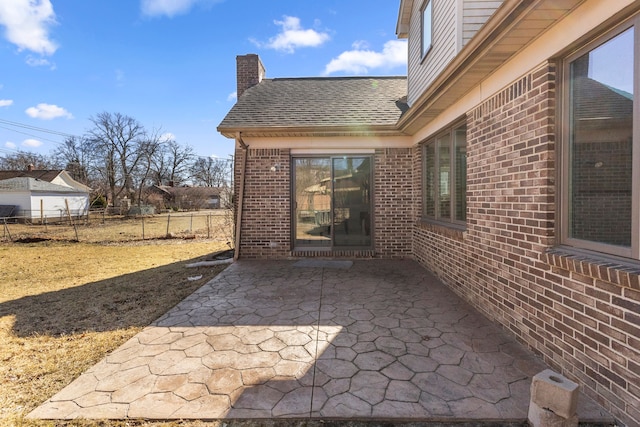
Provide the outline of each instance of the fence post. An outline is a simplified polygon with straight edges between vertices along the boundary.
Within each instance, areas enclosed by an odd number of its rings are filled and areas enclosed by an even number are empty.
[[[12,237],[7,224],[6,219],[5,217],[4,220],[4,231],[6,236],[8,234],[10,240],[13,241]]]
[[[71,225],[73,225],[73,221],[71,215],[71,213],[69,207],[68,201],[69,200],[65,199],[65,205],[68,218],[70,226]]]
[[[71,214],[69,207],[68,201],[69,200],[65,199],[65,204],[67,212],[68,218],[68,219],[74,230],[76,238],[76,241],[79,242],[77,227],[75,223],[72,219]]]
[[[44,218],[43,200],[44,199],[40,199],[40,213],[41,225],[43,224]]]
[[[207,239],[211,238],[210,237],[211,219],[211,214],[208,214],[207,217]]]
[[[142,221],[142,240],[145,240],[145,229],[144,216],[141,217]]]
[[[190,226],[189,231],[191,232],[193,228],[193,214],[192,212],[190,219]]]
[[[169,213],[167,218],[167,222],[166,237],[169,237],[170,218],[170,213]]]

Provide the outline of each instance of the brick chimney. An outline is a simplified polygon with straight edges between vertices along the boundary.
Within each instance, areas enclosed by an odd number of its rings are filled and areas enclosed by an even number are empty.
[[[265,76],[265,69],[258,55],[256,54],[248,54],[244,55],[240,55],[236,57],[237,71],[237,99],[248,89],[260,83]]]

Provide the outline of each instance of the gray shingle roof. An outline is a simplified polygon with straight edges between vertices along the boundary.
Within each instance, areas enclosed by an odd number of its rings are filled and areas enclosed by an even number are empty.
[[[406,109],[407,77],[344,77],[342,78],[286,78],[266,79],[244,93],[219,125],[218,130],[226,136],[232,137],[235,131],[241,131],[246,134],[263,134],[283,132],[311,133],[336,132],[361,133],[396,132],[395,124]]]
[[[604,118],[621,120],[622,119],[631,120],[633,115],[633,95],[606,85],[590,78],[584,77],[578,77],[574,82],[576,107],[575,114],[575,118],[579,120],[584,119]]]
[[[51,182],[63,172],[63,170],[0,170],[0,180],[1,180],[19,177],[30,177],[39,179],[44,181]]]
[[[28,191],[45,192],[68,193],[77,193],[86,194],[86,192],[81,191],[81,190],[59,185],[53,184],[39,179],[28,177],[18,177],[2,180],[0,180],[0,191],[4,190],[7,191]]]

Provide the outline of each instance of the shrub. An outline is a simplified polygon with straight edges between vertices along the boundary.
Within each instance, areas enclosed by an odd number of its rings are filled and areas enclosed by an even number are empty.
[[[91,209],[92,208],[104,208],[108,205],[107,204],[105,197],[102,195],[98,195],[93,198],[90,204]]]

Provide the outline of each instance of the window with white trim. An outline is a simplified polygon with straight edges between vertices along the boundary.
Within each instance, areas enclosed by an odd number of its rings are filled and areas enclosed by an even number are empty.
[[[466,123],[458,123],[426,143],[423,148],[423,219],[446,222],[462,226],[466,225]]]
[[[421,30],[422,28],[421,37],[422,48],[421,53],[424,58],[431,48],[432,44],[432,0],[426,0],[421,10]]]
[[[583,47],[564,60],[562,68],[563,81],[562,102],[562,150],[561,238],[563,243],[574,247],[640,260],[640,143],[637,93],[640,79],[640,44],[636,28],[640,18],[635,19]]]

